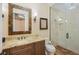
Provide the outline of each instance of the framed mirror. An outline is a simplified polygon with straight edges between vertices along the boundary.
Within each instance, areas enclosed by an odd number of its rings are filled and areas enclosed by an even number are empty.
[[[9,31],[8,29],[9,35],[23,34],[30,34],[31,32],[31,24],[32,26],[31,21],[31,9],[25,8],[24,7],[13,4],[9,3],[9,8],[8,6],[9,14],[8,16],[9,20],[8,24],[9,26]]]

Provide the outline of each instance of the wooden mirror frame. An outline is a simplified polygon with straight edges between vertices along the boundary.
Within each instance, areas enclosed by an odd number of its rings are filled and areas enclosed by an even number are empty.
[[[31,24],[32,26],[31,19],[31,9],[26,8],[13,4],[9,3],[8,6],[8,34],[11,35],[24,34],[30,34],[31,32]],[[29,30],[27,31],[13,31],[13,8],[19,9],[22,10],[30,12],[29,13]]]

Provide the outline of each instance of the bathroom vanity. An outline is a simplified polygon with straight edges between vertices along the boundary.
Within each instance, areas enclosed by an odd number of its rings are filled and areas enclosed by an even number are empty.
[[[38,41],[26,44],[16,46],[12,47],[10,47],[6,49],[2,50],[8,55],[45,55],[45,40],[40,40],[42,41]]]
[[[21,6],[14,4],[9,3],[8,6],[8,34],[7,32],[8,36],[6,38],[8,39],[5,39],[5,43],[3,45],[3,50],[4,54],[11,55],[44,55],[45,53],[45,40],[41,38],[39,38],[36,36],[33,37],[31,34],[32,31],[31,30],[32,26],[31,28],[32,24],[32,17],[31,19],[32,15],[31,14],[32,10],[28,8],[25,8]],[[30,38],[26,37],[29,36],[25,34],[30,34],[29,37]],[[27,36],[22,35],[24,34]],[[20,36],[20,40],[19,38]]]

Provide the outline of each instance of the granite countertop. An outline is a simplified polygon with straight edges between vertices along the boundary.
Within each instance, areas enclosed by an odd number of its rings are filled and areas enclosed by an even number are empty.
[[[36,37],[32,37],[30,38],[23,39],[21,40],[15,39],[11,40],[7,40],[3,45],[3,49],[7,49],[13,47],[22,45],[27,44],[33,43],[39,41],[46,40],[44,38]]]

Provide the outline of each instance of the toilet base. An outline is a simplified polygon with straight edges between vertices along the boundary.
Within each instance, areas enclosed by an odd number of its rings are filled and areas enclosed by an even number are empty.
[[[51,52],[45,51],[45,54],[48,55],[54,55],[55,53],[56,52]]]

